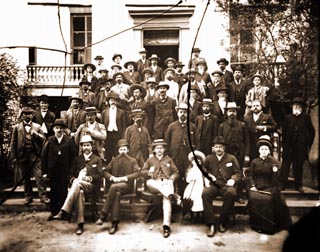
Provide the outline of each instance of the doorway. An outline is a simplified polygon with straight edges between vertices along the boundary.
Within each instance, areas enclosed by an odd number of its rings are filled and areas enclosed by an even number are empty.
[[[164,62],[167,58],[172,57],[176,59],[178,62],[179,57],[178,53],[179,49],[178,45],[154,45],[152,46],[144,46],[147,51],[147,58],[148,58],[153,54],[157,54],[159,58],[160,56],[160,62],[159,60],[158,65],[164,69],[166,68],[166,66]]]

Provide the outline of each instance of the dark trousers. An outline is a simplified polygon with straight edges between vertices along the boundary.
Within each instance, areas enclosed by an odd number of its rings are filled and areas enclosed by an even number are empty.
[[[180,146],[176,157],[174,158],[174,162],[177,167],[179,171],[179,178],[177,179],[178,193],[178,194],[182,196],[184,192],[187,182],[185,181],[186,171],[187,168],[189,164],[188,156],[189,150],[186,146]]]
[[[107,131],[107,137],[105,141],[105,153],[106,163],[108,164],[112,159],[112,158],[118,154],[118,150],[117,145],[118,140],[120,140],[122,136],[120,132],[116,131]]]
[[[49,193],[50,199],[50,211],[53,216],[57,214],[59,212],[63,205],[68,193],[68,184],[66,178],[64,178],[65,181],[63,182],[58,180],[60,179],[55,177],[54,178],[50,178],[49,182],[50,188],[50,195]]]
[[[205,221],[207,225],[214,225],[215,223],[214,212],[212,201],[218,196],[222,196],[223,203],[220,216],[218,222],[221,223],[225,224],[227,220],[228,216],[229,213],[234,205],[234,204],[236,197],[236,191],[235,187],[223,187],[221,188],[215,185],[211,185],[210,187],[204,187],[202,194],[202,198],[203,202],[204,212],[203,211]]]
[[[281,177],[282,185],[285,188],[287,185],[291,164],[292,162],[292,169],[294,178],[294,182],[295,188],[298,188],[302,186],[303,170],[303,168],[304,158],[301,157],[301,153],[298,153],[298,150],[288,153],[284,153],[283,158],[282,167],[280,173]]]
[[[120,202],[121,196],[130,192],[130,186],[126,183],[121,182],[123,183],[116,183],[111,185],[108,192],[106,199],[106,200],[101,211],[102,212],[102,216],[101,216],[104,220],[108,215],[111,210],[112,212],[112,221],[119,221],[120,206]]]

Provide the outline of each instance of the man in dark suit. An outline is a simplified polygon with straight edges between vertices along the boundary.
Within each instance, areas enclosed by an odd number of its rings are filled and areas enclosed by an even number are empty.
[[[84,74],[82,77],[81,82],[88,82],[90,83],[89,88],[92,92],[96,92],[95,91],[97,87],[98,82],[98,78],[94,75],[94,71],[96,70],[96,66],[94,64],[90,63],[86,63],[85,65],[84,63],[83,69],[85,73]],[[80,98],[82,98],[81,96]]]
[[[148,59],[146,59],[146,55],[147,51],[146,52],[145,48],[141,48],[139,52],[140,55],[140,59],[136,62],[137,64],[137,72],[138,72],[140,76],[140,81],[145,80],[144,77],[144,73],[143,71],[144,69],[149,67],[150,63]]]
[[[295,97],[292,101],[292,114],[287,115],[284,123],[282,129],[283,155],[283,159],[281,173],[282,183],[282,187],[286,189],[291,163],[294,179],[294,184],[296,189],[302,193],[304,192],[302,185],[303,171],[303,165],[304,161],[308,159],[309,152],[314,140],[315,136],[315,129],[311,120],[310,116],[304,113],[305,103],[301,97]]]
[[[128,122],[127,117],[124,111],[117,106],[120,99],[119,95],[115,92],[111,92],[107,97],[107,102],[108,100],[109,106],[101,113],[101,123],[105,124],[105,128],[107,131],[107,136],[105,142],[105,159],[108,164],[114,156],[117,155],[118,150],[115,144],[123,137]]]
[[[72,184],[65,201],[61,209],[57,215],[53,216],[53,219],[60,220],[68,219],[68,214],[69,216],[75,207],[77,211],[77,224],[76,234],[80,236],[83,232],[84,224],[85,196],[92,193],[94,194],[97,193],[97,189],[100,189],[102,168],[102,159],[92,153],[92,145],[93,141],[90,135],[86,135],[82,137],[80,142],[82,150],[82,154],[76,157],[72,163],[71,169],[68,177],[71,184]]]
[[[251,113],[249,115],[245,116],[244,121],[246,124],[248,128],[250,141],[250,159],[252,160],[258,157],[259,153],[257,147],[256,148],[256,143],[260,136],[264,135],[268,135],[271,137],[272,132],[276,131],[277,125],[274,119],[271,114],[267,114],[263,113],[262,108],[262,106],[260,100],[253,100],[252,103]]]
[[[228,215],[234,205],[237,193],[236,192],[236,185],[241,179],[242,175],[237,158],[233,155],[226,153],[225,150],[226,142],[224,141],[224,137],[216,136],[213,142],[213,154],[208,155],[203,163],[203,167],[209,175],[211,182],[206,177],[205,182],[205,186],[202,195],[204,211],[204,219],[209,229],[207,235],[209,237],[213,237],[218,229],[219,232],[226,232],[227,228],[226,225],[228,221]],[[218,196],[222,196],[223,202],[221,213],[217,225],[214,216],[214,211],[212,201]]]
[[[21,122],[14,126],[12,133],[11,141],[10,145],[11,153],[11,157],[12,163],[18,166],[18,169],[20,169],[23,175],[25,174],[24,184],[25,204],[29,205],[33,200],[32,184],[30,179],[32,175],[35,177],[38,190],[38,194],[41,202],[44,203],[49,203],[49,200],[46,195],[45,186],[44,182],[41,175],[41,163],[38,157],[40,153],[43,142],[45,138],[41,129],[41,125],[33,122],[32,121],[34,110],[29,107],[23,107],[21,111]]]
[[[213,114],[211,112],[212,104],[212,100],[205,97],[202,101],[202,110],[203,114],[202,115],[198,115],[195,120],[196,132],[196,138],[198,139],[198,143],[196,147],[196,149],[201,151],[202,152],[206,155],[208,155],[212,153],[212,142],[215,136],[217,136],[219,124],[218,118]]]
[[[64,134],[64,130],[66,126],[63,119],[56,119],[53,124],[54,135],[49,137],[43,148],[41,155],[42,173],[44,178],[49,178],[50,194],[50,214],[48,218],[48,221],[52,220],[54,215],[58,214],[66,198],[68,191],[68,178],[69,170],[74,159],[77,155],[78,151],[74,142],[72,139]]]
[[[139,167],[136,159],[128,155],[129,148],[128,147],[128,142],[124,139],[120,139],[117,144],[118,152],[119,153],[108,165],[104,170],[104,176],[107,182],[112,182],[108,192],[99,218],[96,223],[98,225],[102,225],[107,218],[109,213],[112,212],[112,225],[109,231],[109,234],[114,234],[118,228],[120,208],[120,203],[121,195],[127,194],[133,191],[133,184],[134,180],[139,176],[141,167]]]
[[[229,61],[224,58],[220,58],[217,62],[218,65],[220,69],[223,74],[224,82],[224,83],[227,87],[231,81],[232,82],[234,79],[233,73],[225,68],[229,65]]]
[[[152,69],[153,73],[153,77],[155,77],[157,82],[163,81],[164,80],[164,76],[163,67],[162,69],[159,65],[158,67],[158,61],[159,63],[160,59],[157,55],[158,54],[152,54],[151,57],[150,56],[148,60],[151,62],[150,68]]]
[[[52,129],[52,125],[55,120],[56,117],[54,113],[48,109],[49,105],[49,99],[47,95],[41,95],[39,98],[39,102],[40,110],[36,110],[33,117],[32,121],[40,125],[41,125],[42,132],[43,132],[46,137],[51,136],[53,133]]]
[[[141,83],[141,79],[139,73],[138,71],[137,73],[137,63],[134,61],[129,61],[125,63],[124,66],[127,70],[128,71],[124,72],[125,80],[126,78],[125,82],[130,85],[136,84],[140,84]]]
[[[196,146],[197,142],[196,135],[196,130],[195,125],[191,122],[189,122],[189,129],[187,126],[187,117],[188,105],[185,103],[180,103],[176,108],[178,119],[170,124],[169,125],[165,136],[165,140],[168,146],[168,154],[173,160],[179,171],[180,176],[177,181],[178,187],[178,191],[179,195],[183,195],[184,190],[186,186],[185,175],[186,177],[186,169],[189,163],[188,159],[188,155],[191,150],[191,145]],[[188,133],[191,139],[189,140]]]

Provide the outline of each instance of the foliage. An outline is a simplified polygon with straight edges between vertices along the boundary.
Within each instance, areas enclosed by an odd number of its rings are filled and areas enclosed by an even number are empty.
[[[276,82],[280,83],[276,99],[286,103],[294,96],[300,95],[304,98],[310,108],[318,104],[318,98],[319,60],[318,62],[319,30],[318,24],[319,6],[312,0],[250,0],[246,1],[228,0],[217,0],[218,5],[220,10],[230,17],[230,26],[231,42],[233,37],[240,38],[240,44],[245,42],[248,37],[248,27],[250,27],[251,35],[253,40],[250,44],[250,50],[241,50],[252,56],[244,59],[238,59],[239,63],[243,63],[247,68],[247,74],[252,74],[258,72],[264,75],[267,84],[272,84]],[[276,62],[280,55],[286,60],[282,63]],[[235,43],[239,44],[239,40]]]

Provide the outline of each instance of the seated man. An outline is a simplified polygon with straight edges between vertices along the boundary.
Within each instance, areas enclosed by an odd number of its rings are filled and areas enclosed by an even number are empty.
[[[64,220],[62,219],[67,219],[68,215],[71,214],[73,208],[77,208],[77,221],[78,225],[76,230],[76,234],[80,236],[83,232],[84,220],[85,194],[86,195],[95,191],[96,186],[100,186],[102,167],[102,159],[92,153],[92,149],[93,141],[90,135],[84,135],[81,140],[80,143],[82,151],[82,154],[75,158],[72,164],[69,177],[72,185],[69,191],[66,199],[61,209],[58,214],[53,217],[53,219]]]
[[[118,229],[120,206],[120,201],[121,195],[127,194],[133,191],[133,180],[140,176],[139,172],[140,168],[136,160],[128,155],[129,150],[127,141],[124,139],[120,139],[117,144],[119,155],[113,158],[104,171],[104,176],[111,184],[99,218],[96,223],[98,225],[102,225],[104,220],[106,220],[110,211],[112,212],[112,226],[109,230],[109,234],[114,234]]]
[[[226,232],[226,224],[228,219],[228,215],[234,204],[237,194],[235,186],[238,181],[240,181],[242,174],[236,157],[225,152],[225,142],[224,137],[218,136],[214,138],[213,145],[213,153],[207,156],[203,164],[204,169],[206,170],[210,178],[210,182],[206,177],[205,182],[205,186],[202,195],[204,211],[204,219],[209,229],[207,235],[209,237],[213,237],[216,232],[216,228],[212,201],[218,196],[222,196],[223,202],[222,208],[218,223],[218,230],[221,232]]]
[[[147,174],[149,178],[146,183],[147,186],[152,193],[161,193],[163,196],[163,235],[166,239],[170,234],[171,212],[172,212],[171,201],[176,197],[174,194],[174,181],[178,178],[179,174],[178,170],[172,159],[168,156],[164,155],[166,143],[163,139],[156,139],[151,145],[156,156],[148,158],[145,163],[143,171]]]

